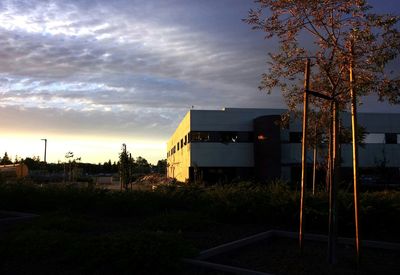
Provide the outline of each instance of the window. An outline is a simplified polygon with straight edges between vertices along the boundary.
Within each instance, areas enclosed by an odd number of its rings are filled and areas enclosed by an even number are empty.
[[[233,132],[221,132],[220,134],[220,138],[221,142],[226,143],[230,143],[230,142],[234,143],[238,142],[238,137],[237,133]]]
[[[180,147],[183,148],[184,143],[183,145],[183,139],[181,139],[180,143]]]
[[[227,143],[250,142],[254,141],[253,140],[253,133],[251,132],[244,132],[222,131],[211,131],[207,132],[199,131],[193,131],[188,134],[188,143],[191,142],[210,142]]]
[[[188,144],[187,143],[187,139],[188,141],[187,136],[188,135],[185,135],[184,140],[184,145]]]
[[[251,132],[237,132],[238,142],[253,142],[253,133]]]
[[[179,141],[176,146],[177,147],[177,151],[179,151],[180,147]]]
[[[205,142],[210,141],[210,134],[207,132],[191,132],[191,136],[190,138],[191,142]]]
[[[397,134],[395,133],[385,133],[385,143],[388,144],[397,144]]]
[[[364,142],[364,143],[369,144],[381,144],[385,142],[385,135],[380,133],[368,133],[365,135]]]
[[[290,132],[289,135],[289,142],[292,143],[301,143],[302,141],[302,132]]]

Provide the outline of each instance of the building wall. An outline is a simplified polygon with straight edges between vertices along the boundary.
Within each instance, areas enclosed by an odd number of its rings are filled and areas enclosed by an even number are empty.
[[[386,113],[388,114],[378,113],[358,113],[358,123],[367,133],[365,140],[365,144],[359,147],[359,167],[372,168],[386,160],[386,167],[400,167],[400,114]],[[290,123],[290,131],[284,130],[280,133],[283,142],[281,146],[282,152],[282,164],[289,165],[297,164],[301,163],[301,143],[289,143],[289,132],[301,132],[301,120]],[[352,146],[350,142],[346,144],[341,144],[341,167],[352,167]],[[349,113],[341,113],[340,117],[342,121],[342,126],[350,129],[351,125],[351,117]],[[397,144],[385,144],[385,133],[392,133],[397,134]],[[311,164],[313,160],[313,154],[312,150],[307,150],[307,162]],[[325,161],[320,156],[318,161]],[[319,149],[326,151],[326,145],[325,148]]]
[[[5,177],[11,177],[22,178],[28,176],[29,173],[27,165],[22,163],[18,163],[20,164],[2,165],[0,165],[0,173]]]
[[[369,168],[376,167],[380,165],[384,162],[386,167],[400,167],[400,144],[368,144],[359,147],[359,166],[362,167]],[[343,144],[342,147],[342,167],[352,167],[352,144]]]
[[[192,155],[191,164],[190,166],[195,167],[195,166],[202,167],[254,167],[253,147],[253,143],[232,143],[228,144],[218,143],[190,143]]]
[[[191,130],[196,131],[253,131],[253,119],[257,117],[268,115],[279,115],[287,111],[283,109],[262,109],[240,108],[226,108],[222,110],[191,110]]]
[[[175,178],[179,181],[186,182],[189,178],[189,171],[188,167],[190,167],[191,155],[190,144],[187,140],[187,136],[190,130],[190,120],[191,112],[189,111],[185,116],[172,136],[167,143],[167,176],[171,178]],[[181,148],[181,141],[182,141],[183,145]],[[186,145],[185,142],[185,135],[186,137]],[[178,148],[178,142],[179,144],[179,151]]]
[[[191,131],[226,131],[253,132],[253,119],[265,115],[279,115],[286,111],[282,109],[252,109],[230,108],[226,108],[222,110],[191,110]],[[239,143],[221,143],[205,142],[203,143],[191,143],[192,148],[191,161],[191,166],[216,167],[228,167],[243,168],[254,167],[254,146],[253,142]]]
[[[226,132],[230,131],[245,132],[254,132],[253,120],[258,117],[283,114],[286,110],[280,109],[245,109],[227,108],[223,110],[190,110],[186,115],[168,142],[167,146],[169,153],[186,135],[188,143],[174,153],[168,155],[168,176],[173,177],[181,181],[189,180],[189,169],[195,167],[216,167],[247,168],[254,167],[254,142],[231,142],[227,143],[211,141],[201,141],[189,143],[188,132]],[[400,167],[400,114],[386,114],[360,113],[358,117],[359,125],[363,127],[368,134],[366,139],[367,144],[359,149],[360,167],[375,167],[384,161],[387,167]],[[297,166],[301,163],[301,143],[291,140],[290,135],[294,132],[301,133],[301,119],[290,122],[290,129],[281,129],[280,135],[281,143],[281,176],[287,179],[291,178],[290,173],[290,167]],[[351,144],[342,144],[342,167],[352,167],[352,153]],[[342,126],[351,127],[350,113],[341,113]],[[385,136],[388,132],[397,136],[397,144],[385,144]],[[312,164],[312,150],[308,150],[307,163]],[[324,157],[320,157],[319,162],[324,161]]]

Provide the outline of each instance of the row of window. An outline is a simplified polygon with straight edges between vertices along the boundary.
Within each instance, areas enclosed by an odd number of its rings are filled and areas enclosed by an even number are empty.
[[[224,131],[216,132],[218,131],[192,131],[186,135],[175,145],[167,152],[167,157],[170,157],[189,143],[203,142],[224,143],[230,143],[253,142],[254,138],[253,132],[246,132]],[[392,144],[396,144],[400,143],[400,134],[394,133],[380,133],[382,134],[368,133],[364,139],[364,143],[377,143]],[[289,143],[302,143],[302,132],[289,132]],[[266,140],[266,136],[262,135],[258,135],[257,138],[259,140]]]
[[[369,133],[371,134],[367,134],[364,141],[366,143],[376,143],[395,144],[399,144],[400,142],[400,134],[394,133],[383,133],[379,134],[373,133]]]
[[[169,157],[171,156],[181,149],[190,142],[190,132],[189,134],[184,136],[180,141],[167,152],[167,157]]]
[[[229,143],[252,142],[253,140],[253,133],[251,132],[247,132],[227,131],[219,132],[215,131],[203,132],[198,131],[194,131],[190,133],[189,132],[189,136],[190,142],[212,142]]]
[[[363,142],[367,144],[396,144],[400,143],[400,134],[394,133],[369,133],[365,135]],[[289,135],[289,143],[301,143],[302,141],[302,132],[290,132]],[[351,143],[351,140],[347,140],[343,143]]]
[[[192,131],[186,135],[175,145],[167,152],[167,157],[168,157],[174,154],[178,151],[182,149],[186,144],[193,142],[211,142],[228,143],[251,142],[253,141],[253,132],[246,132],[226,131],[222,132],[212,131]]]

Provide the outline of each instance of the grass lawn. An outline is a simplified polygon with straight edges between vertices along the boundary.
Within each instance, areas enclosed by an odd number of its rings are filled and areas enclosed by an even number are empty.
[[[273,228],[296,231],[298,218],[298,194],[285,186],[279,185],[265,186],[245,183],[228,186],[203,187],[195,186],[159,188],[155,191],[143,191],[139,190],[126,192],[59,186],[0,185],[0,209],[35,213],[41,215],[28,223],[20,224],[0,234],[0,274],[186,274],[195,272],[181,263],[180,258],[195,256],[199,251]],[[400,216],[400,192],[380,192],[375,194],[363,194],[361,214],[370,219],[362,219],[365,238],[399,242],[399,225],[391,223],[392,219]],[[327,223],[327,195],[321,192],[317,197],[307,197],[307,230],[325,234]],[[351,194],[341,194],[339,202],[340,236],[351,236],[353,231],[351,217]],[[248,252],[263,256],[266,252],[252,248],[259,252]],[[246,262],[247,252],[241,256]],[[295,249],[289,248],[294,254]]]

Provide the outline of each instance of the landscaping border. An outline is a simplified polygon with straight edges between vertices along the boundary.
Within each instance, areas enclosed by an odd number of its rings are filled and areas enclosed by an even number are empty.
[[[241,239],[220,245],[200,252],[198,256],[193,259],[183,259],[184,262],[191,265],[207,269],[229,272],[237,274],[256,275],[271,275],[273,274],[231,266],[213,263],[206,260],[212,257],[221,254],[249,245],[258,241],[275,238],[283,238],[298,239],[298,232],[294,232],[277,230],[270,230],[268,231],[257,234]],[[395,243],[367,240],[363,240],[362,243],[363,247],[376,248],[380,249],[400,251],[400,243]],[[316,234],[305,234],[303,239],[307,240],[321,242],[327,242],[328,238],[326,235]],[[338,237],[338,243],[342,244],[353,245],[355,244],[355,240],[351,238]]]

